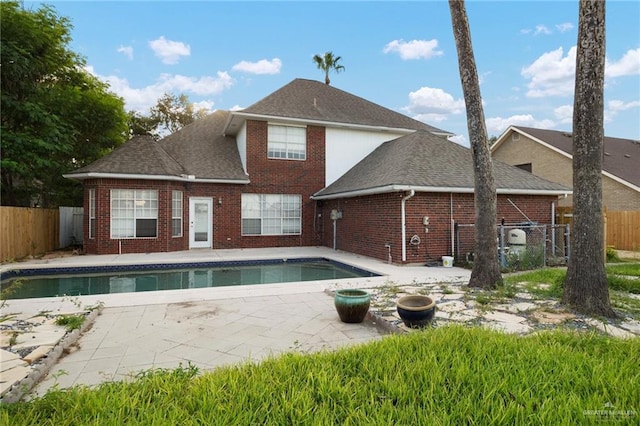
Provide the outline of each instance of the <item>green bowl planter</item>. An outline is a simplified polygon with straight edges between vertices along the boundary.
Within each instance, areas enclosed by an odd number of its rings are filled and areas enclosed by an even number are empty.
[[[397,311],[400,317],[406,326],[410,328],[421,328],[427,326],[432,320],[435,313],[435,301],[429,297],[421,295],[409,295],[401,297],[397,301]]]
[[[342,322],[349,323],[359,323],[363,321],[367,313],[370,306],[370,293],[364,290],[356,289],[340,289],[335,291],[334,303],[339,316]]]

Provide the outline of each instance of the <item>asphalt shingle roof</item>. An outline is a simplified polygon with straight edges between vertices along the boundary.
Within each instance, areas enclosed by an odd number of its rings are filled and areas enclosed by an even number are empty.
[[[451,134],[446,131],[434,127],[334,87],[317,81],[304,79],[296,79],[240,112],[252,114],[349,124],[417,130],[424,130],[437,133]]]
[[[640,141],[605,136],[604,141],[604,147],[603,170],[636,186],[640,186]],[[540,129],[518,126],[513,127],[560,150],[570,155],[573,153],[573,139],[571,133],[561,131]]]
[[[174,160],[152,137],[146,135],[134,137],[107,155],[86,166],[69,173],[70,177],[77,174],[92,173],[133,174],[167,176],[178,176],[185,173],[181,165]]]
[[[229,111],[217,111],[188,125],[157,142],[149,136],[140,136],[132,138],[109,154],[82,168],[67,174],[68,177],[90,173],[121,174],[184,178],[191,175],[198,179],[233,180],[248,181],[248,177],[244,172],[235,138],[225,137],[222,133]]]
[[[235,138],[223,136],[223,131],[225,123],[229,115],[229,111],[217,111],[201,119],[197,120],[174,133],[164,138],[158,142],[161,147],[184,168],[186,174],[193,175],[197,178],[208,179],[249,180],[244,171]]]
[[[425,131],[419,131],[384,143],[332,184],[314,195],[322,197],[387,187],[395,185],[428,188],[449,188],[464,191],[473,190],[474,186],[473,160],[470,149]],[[496,189],[523,191],[571,191],[567,187],[535,176],[518,168],[493,160]]]

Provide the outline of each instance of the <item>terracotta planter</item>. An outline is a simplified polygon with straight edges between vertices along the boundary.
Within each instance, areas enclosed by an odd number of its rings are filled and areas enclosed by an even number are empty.
[[[370,295],[367,291],[358,289],[341,289],[335,291],[334,303],[339,316],[342,322],[349,323],[359,323],[363,321],[368,311],[370,304]]]
[[[397,311],[400,317],[406,326],[410,328],[421,328],[427,326],[432,320],[435,313],[435,301],[429,297],[421,295],[409,295],[401,297],[397,301]]]

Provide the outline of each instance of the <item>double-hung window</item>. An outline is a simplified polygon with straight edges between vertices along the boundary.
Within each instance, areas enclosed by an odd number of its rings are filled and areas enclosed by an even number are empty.
[[[306,127],[300,127],[286,126],[269,124],[268,129],[268,158],[277,159],[306,160]]]
[[[126,238],[144,238],[157,237],[158,207],[158,190],[131,190],[113,189],[111,192],[111,239]]]
[[[182,191],[177,191],[173,190],[172,193],[172,237],[182,237],[182,226],[183,204],[183,195]]]
[[[301,195],[276,194],[242,194],[242,235],[297,235],[301,234]]]
[[[89,189],[89,239],[95,239],[96,221],[96,189]]]

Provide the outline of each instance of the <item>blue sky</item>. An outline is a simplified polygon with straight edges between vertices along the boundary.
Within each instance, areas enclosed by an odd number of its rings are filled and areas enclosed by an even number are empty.
[[[206,1],[188,2],[166,1],[52,1],[59,15],[68,17],[73,25],[71,48],[85,57],[90,71],[110,84],[111,90],[125,99],[127,109],[146,113],[164,93],[186,94],[192,102],[211,110],[245,108],[298,77],[323,81],[325,77],[312,61],[313,55],[331,51],[342,57],[344,72],[330,74],[332,86],[457,134],[456,141],[468,146],[465,112],[449,10],[447,1],[375,2],[316,2],[298,1],[280,2]],[[500,135],[509,124],[571,131],[578,10],[577,1],[509,1],[495,2],[475,0],[466,2],[489,135]],[[606,135],[640,140],[640,1],[607,1],[607,60],[605,94],[605,131]],[[27,8],[40,3],[24,2]]]

